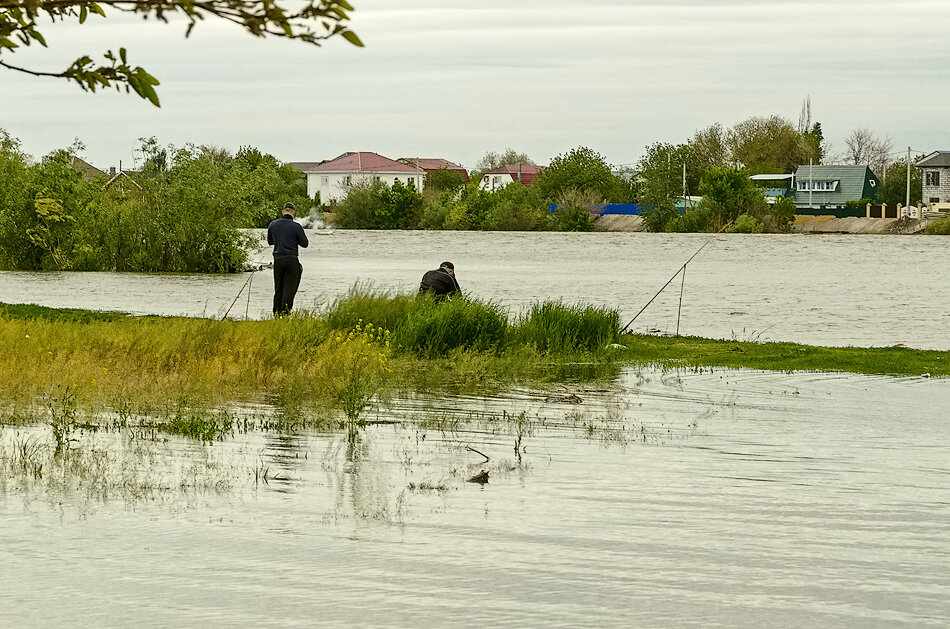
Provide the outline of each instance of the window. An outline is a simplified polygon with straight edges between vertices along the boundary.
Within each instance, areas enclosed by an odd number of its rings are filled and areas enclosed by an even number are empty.
[[[394,183],[400,183],[400,178],[398,177],[394,177]]]
[[[346,187],[351,185],[351,177],[350,175],[346,175],[343,179],[343,183]]]
[[[378,176],[373,176],[373,182],[375,183],[380,181],[380,176],[376,175]]]
[[[926,171],[926,185],[931,186],[940,186],[940,171]]]
[[[329,184],[329,177],[327,176],[322,176],[321,179],[321,186],[328,186]]]
[[[930,197],[929,199],[929,203],[939,203],[941,202],[939,197]]]

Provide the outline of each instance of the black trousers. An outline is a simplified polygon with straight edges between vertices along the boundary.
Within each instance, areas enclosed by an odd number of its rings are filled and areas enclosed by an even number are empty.
[[[297,257],[275,258],[273,267],[275,291],[273,305],[273,311],[275,315],[288,313],[292,310],[294,299],[300,283],[303,269]]]

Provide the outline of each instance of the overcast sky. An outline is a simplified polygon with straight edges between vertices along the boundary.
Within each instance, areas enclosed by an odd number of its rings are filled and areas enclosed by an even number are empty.
[[[439,0],[350,0],[355,9],[351,26],[367,46],[361,50],[339,39],[318,48],[290,41],[254,39],[233,25],[204,22],[185,40],[183,27],[120,17],[44,28],[49,50],[31,49],[8,59],[38,69],[61,69],[82,52],[93,55],[125,45],[132,63],[142,65],[160,80],[160,110],[135,96],[112,92],[89,94],[61,80],[32,78],[0,68],[0,126],[21,140],[26,151],[38,157],[79,137],[87,146],[86,158],[100,168],[131,162],[137,138],[155,135],[162,144],[211,144],[231,149],[250,144],[285,161],[319,161],[347,151],[374,151],[387,156],[445,157],[471,168],[485,152],[512,147],[540,163],[580,145],[590,146],[616,165],[636,162],[650,142],[685,142],[695,130],[717,122],[728,126],[754,115],[778,114],[797,122],[804,97],[811,95],[813,119],[821,123],[833,150],[842,150],[844,137],[856,127],[867,127],[894,140],[895,149],[950,150],[950,3],[945,0],[823,0],[793,2],[776,0],[542,0],[462,2]]]

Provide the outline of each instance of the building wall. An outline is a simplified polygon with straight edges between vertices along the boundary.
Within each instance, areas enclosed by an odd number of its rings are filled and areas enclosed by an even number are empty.
[[[510,175],[506,174],[485,174],[480,183],[481,190],[494,191],[505,187],[514,182],[514,178]]]
[[[946,203],[950,202],[950,168],[946,167],[922,167],[922,202],[926,204],[933,203]],[[927,172],[939,172],[939,186],[927,185]],[[930,201],[934,198],[940,199],[937,201]]]
[[[350,186],[360,183],[368,183],[378,180],[391,187],[397,180],[404,185],[412,183],[418,192],[423,190],[425,181],[425,172],[413,173],[405,172],[389,173],[329,172],[313,172],[307,174],[307,193],[311,198],[319,191],[322,204],[342,200],[347,194]]]

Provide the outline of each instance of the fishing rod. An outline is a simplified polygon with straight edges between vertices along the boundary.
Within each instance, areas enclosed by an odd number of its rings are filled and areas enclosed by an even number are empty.
[[[685,273],[687,265],[710,243],[727,227],[733,222],[729,221],[721,228],[696,251],[657,292],[620,331],[621,334],[625,333],[629,327],[647,308],[672,282],[681,273],[683,274],[681,287],[680,300],[677,323],[677,337],[679,330],[679,313],[681,312],[683,288],[685,281]]]
[[[265,255],[267,251],[267,247],[265,247],[257,263],[251,272],[248,278],[238,292],[231,304],[225,312],[221,319],[222,321],[227,318],[229,313],[240,297],[245,288],[248,288],[246,312],[245,319],[248,318],[250,295],[251,295],[250,288],[254,275],[261,269]]]

